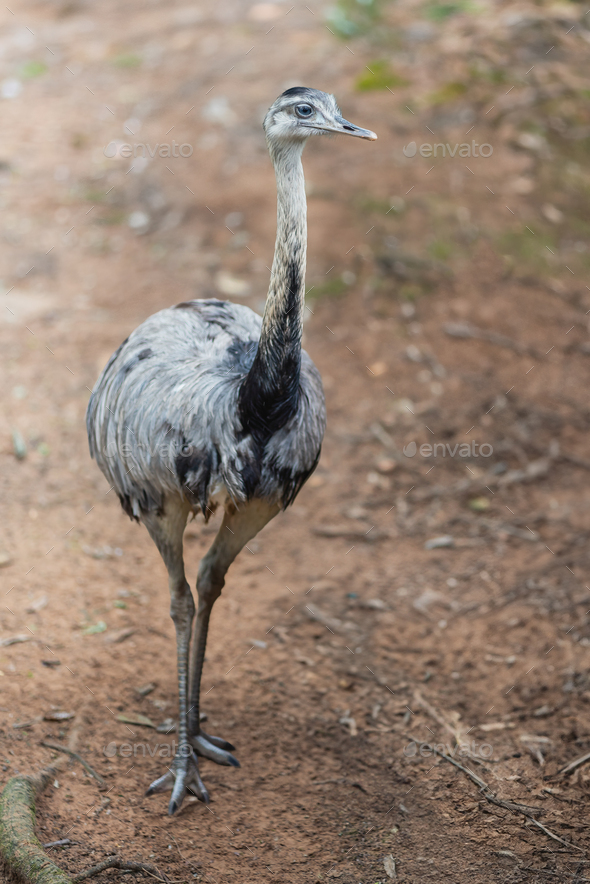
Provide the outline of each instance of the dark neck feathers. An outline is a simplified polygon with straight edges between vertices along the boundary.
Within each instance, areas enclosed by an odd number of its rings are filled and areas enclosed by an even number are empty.
[[[294,142],[278,147],[271,143],[269,147],[277,181],[277,234],[270,282],[262,324],[261,336],[253,364],[240,390],[239,407],[244,430],[266,438],[279,429],[292,417],[298,407],[302,327],[303,323],[307,235],[306,228],[306,203],[304,179],[301,158],[304,142]]]

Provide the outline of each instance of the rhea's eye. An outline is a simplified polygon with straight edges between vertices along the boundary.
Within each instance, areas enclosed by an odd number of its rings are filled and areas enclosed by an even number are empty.
[[[313,112],[313,108],[307,104],[303,104],[297,106],[295,110],[297,115],[302,118],[307,118],[311,116]]]
[[[191,446],[187,444],[184,444],[181,449],[181,454],[185,455],[185,456],[190,454],[191,452]]]

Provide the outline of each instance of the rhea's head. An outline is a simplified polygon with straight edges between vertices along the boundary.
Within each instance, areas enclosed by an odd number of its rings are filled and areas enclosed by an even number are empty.
[[[354,136],[373,141],[377,139],[377,135],[372,131],[358,127],[344,119],[333,95],[307,87],[293,87],[284,92],[272,105],[266,116],[263,124],[267,140],[270,146],[277,146],[282,143],[304,142],[311,135],[341,134]]]

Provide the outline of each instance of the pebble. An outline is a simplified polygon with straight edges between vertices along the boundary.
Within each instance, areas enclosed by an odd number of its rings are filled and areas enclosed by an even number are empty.
[[[222,294],[229,296],[243,297],[249,294],[250,290],[249,283],[225,271],[219,271],[215,277],[215,285],[218,291]]]
[[[18,429],[13,429],[12,434],[13,450],[15,455],[18,460],[23,460],[27,454],[27,447],[24,438]]]
[[[454,538],[449,535],[445,535],[437,537],[428,540],[424,545],[426,550],[430,550],[442,548],[450,548],[454,546]]]

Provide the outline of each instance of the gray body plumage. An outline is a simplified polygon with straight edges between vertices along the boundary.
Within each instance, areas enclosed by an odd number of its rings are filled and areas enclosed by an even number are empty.
[[[256,495],[287,507],[318,461],[326,419],[321,377],[308,355],[302,350],[297,411],[263,444],[241,424],[238,403],[239,391],[255,359],[263,319],[245,306],[211,299],[187,302],[151,315],[113,354],[95,386],[86,415],[91,452],[128,514],[138,519],[149,512],[163,512],[166,499],[176,496],[187,500],[194,512],[199,508],[206,518],[228,497],[238,508]]]

